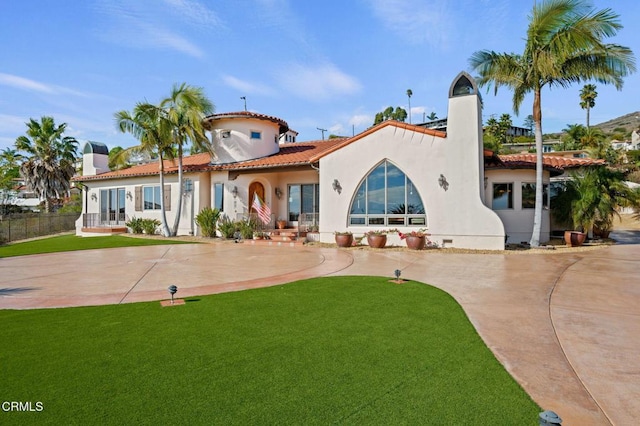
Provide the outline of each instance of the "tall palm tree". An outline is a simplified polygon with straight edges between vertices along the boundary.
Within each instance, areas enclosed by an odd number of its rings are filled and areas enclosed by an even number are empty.
[[[179,85],[174,84],[169,97],[161,101],[159,108],[163,110],[171,128],[172,137],[171,142],[172,146],[176,148],[178,164],[179,200],[183,199],[183,156],[185,144],[190,141],[194,149],[201,152],[211,152],[212,146],[206,135],[203,120],[205,116],[213,112],[214,106],[210,100],[206,97],[202,88],[191,86],[183,83]],[[181,217],[182,202],[179,201],[171,234],[176,235]]]
[[[408,97],[409,119],[409,124],[413,123],[412,122],[411,117],[411,105],[410,100],[413,94],[411,89],[407,89],[406,93]]]
[[[593,84],[586,84],[583,88],[580,93],[580,98],[581,100],[580,105],[582,109],[586,109],[586,126],[588,130],[590,126],[590,109],[595,106],[595,99],[597,96],[596,86]]]
[[[530,244],[535,247],[540,245],[543,199],[542,126],[541,95],[544,86],[564,88],[582,81],[594,80],[604,84],[613,84],[620,90],[623,84],[623,77],[635,71],[635,60],[631,49],[620,45],[603,43],[605,38],[613,36],[622,28],[617,15],[610,9],[594,10],[583,0],[547,0],[535,4],[530,15],[523,54],[503,53],[486,50],[475,52],[470,59],[470,65],[480,74],[478,82],[481,86],[494,84],[496,93],[501,85],[513,90],[513,109],[517,115],[527,93],[533,93],[533,112],[537,158],[536,165],[536,192],[533,230]]]
[[[139,145],[123,150],[121,154],[132,153],[142,153],[158,157],[160,188],[160,203],[162,230],[163,236],[171,236],[166,216],[164,184],[164,158],[173,159],[173,151],[171,148],[171,134],[172,128],[167,120],[163,111],[156,106],[148,103],[137,103],[132,112],[124,111],[120,111],[114,114],[117,126],[120,131],[124,133],[131,133],[140,143]]]
[[[71,186],[70,182],[75,173],[76,152],[78,143],[74,137],[63,136],[66,129],[66,122],[57,127],[52,116],[42,116],[39,122],[33,119],[26,123],[28,129],[25,135],[18,137],[15,142],[16,149],[25,153],[25,160],[20,167],[20,171],[28,187],[35,192],[38,197],[44,199],[46,212],[51,212],[52,207],[51,200],[61,198],[68,194]]]

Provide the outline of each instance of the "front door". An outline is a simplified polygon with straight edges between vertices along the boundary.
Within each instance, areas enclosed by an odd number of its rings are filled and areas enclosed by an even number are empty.
[[[248,190],[249,195],[248,202],[249,206],[251,206],[249,210],[252,213],[257,213],[254,207],[253,209],[254,194],[257,194],[260,199],[264,202],[266,202],[265,195],[265,190],[263,185],[259,182],[252,182],[249,186],[249,192]]]

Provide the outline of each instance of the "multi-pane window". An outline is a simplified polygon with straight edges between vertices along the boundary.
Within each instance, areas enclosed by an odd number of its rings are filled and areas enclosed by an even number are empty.
[[[319,195],[318,184],[293,184],[288,186],[288,207],[289,221],[297,221],[299,217],[300,213],[319,213]]]
[[[161,197],[160,186],[144,186],[143,189],[143,200],[144,210],[161,210]]]
[[[492,209],[496,210],[513,209],[513,183],[493,183],[493,194]]]
[[[363,180],[356,191],[350,207],[349,225],[360,225],[403,226],[407,225],[426,226],[426,216],[423,202],[412,181],[399,168],[389,161],[385,160],[373,169]]]
[[[531,209],[535,208],[535,201],[536,183],[522,183],[522,209]],[[548,209],[549,205],[548,199],[549,201],[549,187],[546,183],[543,186],[543,207]]]
[[[215,183],[214,186],[214,208],[221,212],[223,211],[224,201],[224,184],[222,183]]]

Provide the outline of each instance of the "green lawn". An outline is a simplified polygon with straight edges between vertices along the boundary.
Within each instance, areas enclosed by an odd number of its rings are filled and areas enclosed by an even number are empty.
[[[115,235],[111,236],[89,237],[80,237],[73,235],[58,236],[0,246],[0,258],[5,257],[68,251],[93,249],[123,247],[154,245],[169,244],[178,244],[191,243],[165,239],[156,239],[134,238]]]
[[[333,277],[308,280],[274,287],[187,299],[186,305],[162,308],[158,302],[95,307],[20,311],[0,311],[0,359],[3,401],[42,401],[42,412],[0,412],[0,424],[218,424],[222,425],[309,424],[342,424],[535,425],[540,409],[499,364],[472,327],[459,305],[447,293],[414,281],[397,286],[380,277]]]

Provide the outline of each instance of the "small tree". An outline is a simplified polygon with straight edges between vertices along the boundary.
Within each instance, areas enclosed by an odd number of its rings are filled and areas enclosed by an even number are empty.
[[[218,219],[220,218],[220,211],[217,209],[213,209],[209,207],[205,207],[198,214],[195,219],[196,223],[200,228],[202,235],[206,237],[215,237],[216,235]]]

